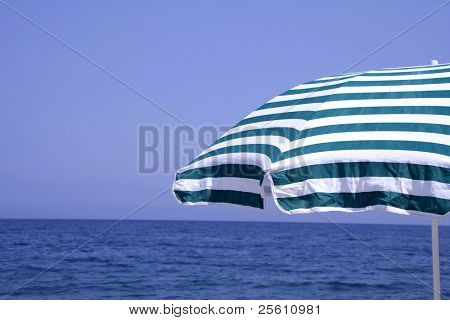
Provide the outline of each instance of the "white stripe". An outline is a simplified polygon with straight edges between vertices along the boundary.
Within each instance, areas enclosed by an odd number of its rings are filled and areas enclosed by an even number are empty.
[[[234,133],[257,129],[268,128],[293,128],[299,130],[301,130],[304,125],[307,121],[300,119],[285,119],[281,120],[266,121],[255,123],[248,124],[233,128],[226,132],[223,137],[227,136]]]
[[[263,187],[259,185],[259,180],[251,179],[239,178],[227,177],[213,178],[210,177],[202,179],[185,179],[177,180],[174,185],[174,190],[187,191],[215,190],[226,190],[246,192],[261,194],[263,193]]]
[[[419,132],[384,131],[383,131],[369,131],[365,132],[347,132],[324,134],[296,140],[291,142],[286,138],[278,136],[257,136],[241,138],[231,139],[212,146],[201,153],[202,155],[217,149],[239,145],[256,144],[264,144],[271,145],[278,148],[282,152],[284,152],[301,147],[322,143],[344,141],[378,140],[401,141],[412,141],[421,142],[438,143],[446,145],[450,145],[450,140],[447,135],[433,133]]]
[[[336,212],[355,213],[359,213],[371,211],[381,211],[393,213],[397,214],[410,215],[416,215],[436,218],[439,215],[429,213],[421,212],[413,210],[406,210],[389,206],[383,205],[379,205],[369,206],[362,208],[353,208],[331,207],[324,207],[302,208],[296,209],[289,211],[284,210],[275,200],[275,202],[278,208],[283,212],[289,214],[296,214],[319,213]]]
[[[280,151],[284,152],[284,150],[289,150],[290,140],[284,137],[278,136],[272,136],[260,136],[246,137],[233,139],[216,144],[208,148],[199,155],[205,154],[211,151],[226,147],[234,146],[238,145],[257,144],[263,144],[272,145],[280,149]]]
[[[321,83],[317,83],[301,84],[294,87],[289,90],[297,90],[313,88],[317,88],[329,86],[337,84],[345,83],[349,81],[383,81],[387,80],[391,81],[400,80],[415,80],[432,79],[445,78],[450,77],[450,71],[446,72],[434,74],[428,74],[406,75],[397,75],[375,76],[370,76],[359,74],[347,79],[343,79]]]
[[[289,90],[292,90],[304,89],[317,88],[324,87],[339,84],[345,83],[353,79],[354,78],[350,78],[346,79],[343,79],[332,81],[321,83],[313,83],[301,84],[294,87]]]
[[[329,96],[335,94],[369,93],[392,92],[406,92],[433,91],[450,90],[450,83],[441,83],[439,84],[423,84],[411,85],[389,86],[369,86],[347,87],[343,86],[338,88],[326,90],[298,94],[284,95],[278,96],[268,101],[268,103],[287,101],[310,98],[324,96]]]
[[[367,131],[365,132],[346,132],[318,135],[296,140],[292,142],[287,146],[283,146],[283,152],[285,151],[307,146],[323,143],[349,141],[356,141],[369,140],[374,141],[378,140],[399,141],[411,141],[420,142],[437,143],[446,145],[450,145],[450,140],[448,136],[443,134],[428,133],[422,132],[412,132],[390,131]]]
[[[450,199],[450,190],[447,184],[433,181],[425,181],[396,177],[345,177],[341,178],[335,178],[313,179],[287,185],[271,187],[275,193],[277,198],[295,197],[302,196],[314,193],[352,193],[382,191],[393,192],[412,195],[435,197],[445,199]]]
[[[244,164],[260,166],[264,171],[268,171],[270,169],[271,161],[269,157],[264,154],[258,153],[230,153],[228,154],[222,154],[215,156],[209,157],[195,162],[189,165],[178,170],[177,173],[181,173],[192,169],[212,166],[224,164]]]
[[[445,78],[450,77],[450,72],[443,72],[441,73],[427,74],[405,75],[396,75],[394,74],[390,75],[386,74],[386,76],[374,76],[366,75],[358,77],[358,81],[382,81],[387,80],[391,81],[396,80],[413,80],[430,79]]]
[[[343,124],[362,123],[422,123],[433,124],[450,125],[450,116],[419,114],[390,114],[384,115],[377,114],[373,115],[355,115],[331,117],[308,120],[302,130],[313,128],[331,125]]]
[[[345,74],[334,76],[320,77],[322,78],[320,78],[313,81],[323,81],[328,80],[339,79],[347,77],[349,77],[361,74],[360,72],[356,73],[351,73]]]
[[[401,85],[391,86],[369,86],[365,87],[363,86],[343,87],[339,87],[336,93],[342,94],[340,93],[362,93],[385,92],[409,92],[432,91],[443,91],[450,90],[450,82],[446,83],[426,84]]]
[[[286,95],[278,96],[268,101],[268,103],[272,103],[277,102],[294,100],[308,98],[318,97],[325,96],[329,96],[335,93],[340,88],[333,88],[335,89],[330,89],[326,90],[309,92],[305,93],[298,94]]]
[[[450,168],[450,157],[438,154],[417,151],[399,150],[339,150],[337,151],[329,151],[313,153],[294,157],[273,163],[271,170],[271,172],[277,172],[289,169],[319,164],[352,162],[382,162],[405,163],[428,165],[436,166],[446,168]]]
[[[229,206],[236,206],[241,208],[244,207],[247,209],[254,210],[260,212],[264,209],[262,208],[255,207],[245,204],[241,204],[226,202],[208,202],[204,201],[194,202],[181,202],[177,197],[176,200],[180,203],[184,205],[195,206],[200,206],[198,205],[207,206],[205,205],[212,206],[220,206],[224,205]],[[263,194],[261,198],[264,198]]]
[[[449,68],[450,66],[449,64],[445,63],[441,64],[435,65],[427,64],[429,65],[421,65],[402,67],[397,67],[383,68],[382,71],[389,70],[402,70],[415,69],[422,70],[426,68],[432,69],[434,68],[438,68],[440,69],[445,68]]]
[[[406,98],[404,99],[381,99],[359,100],[331,101],[320,103],[313,103],[279,107],[257,110],[248,115],[245,119],[252,118],[258,116],[274,114],[278,114],[286,112],[309,111],[318,111],[334,109],[349,108],[374,107],[385,107],[408,106],[435,106],[450,107],[450,98],[416,98],[412,99]]]
[[[388,68],[381,70],[378,71],[374,70],[365,72],[363,72],[368,74],[373,73],[384,73],[391,74],[389,73],[408,72],[426,71],[439,70],[446,69],[450,69],[449,65],[447,65],[435,66],[429,65],[427,66],[408,67],[404,68]]]

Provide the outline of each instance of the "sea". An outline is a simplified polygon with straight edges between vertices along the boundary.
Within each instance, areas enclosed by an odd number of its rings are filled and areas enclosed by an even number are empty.
[[[316,223],[155,221],[43,220],[0,220],[0,297],[6,299],[297,299],[433,299],[432,283],[431,226],[349,224],[334,225]],[[450,297],[450,227],[440,227],[441,277],[443,298]]]

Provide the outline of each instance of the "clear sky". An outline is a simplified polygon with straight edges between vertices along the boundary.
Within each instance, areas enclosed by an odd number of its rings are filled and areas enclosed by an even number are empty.
[[[337,74],[422,18],[445,1],[441,0],[415,1],[131,1],[27,1],[5,0],[19,11],[132,86],[184,122],[197,127],[203,124],[219,125],[235,123],[272,97],[293,86],[323,76]],[[0,4],[0,177],[0,218],[121,218],[129,211],[171,186],[174,172],[137,175],[137,129],[139,124],[176,126],[178,122],[4,6]],[[431,58],[450,63],[450,4],[357,66],[350,71],[428,64]],[[134,219],[178,219],[276,221],[324,221],[321,217],[313,215],[285,216],[270,203],[265,211],[218,205],[189,207],[179,205],[169,192],[134,215]],[[414,218],[376,212],[368,214],[330,214],[331,218],[339,222],[428,223],[425,218]]]

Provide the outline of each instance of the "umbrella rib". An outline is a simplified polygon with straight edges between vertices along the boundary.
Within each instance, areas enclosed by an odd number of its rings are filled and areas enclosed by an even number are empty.
[[[403,267],[387,256],[378,250],[373,247],[365,241],[358,237],[354,234],[345,228],[341,225],[335,222],[322,213],[318,212],[319,215],[328,222],[334,225],[344,232],[345,233],[363,244],[369,249],[375,253],[382,257],[391,263],[402,271],[410,276],[422,284],[430,289],[434,292],[436,292],[434,288],[426,282],[411,272],[407,270]],[[450,298],[444,295],[442,293],[441,296],[447,299],[449,299]]]

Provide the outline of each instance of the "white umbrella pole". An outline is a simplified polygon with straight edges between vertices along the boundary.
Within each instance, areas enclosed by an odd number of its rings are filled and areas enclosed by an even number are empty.
[[[433,282],[434,296],[434,300],[441,300],[440,272],[439,251],[439,241],[438,222],[438,218],[432,218],[432,254],[433,276]]]
[[[439,249],[439,236],[438,223],[438,219],[432,217],[432,256],[433,274],[433,278],[434,300],[441,300],[440,272]],[[431,65],[438,65],[438,60],[431,60]]]

